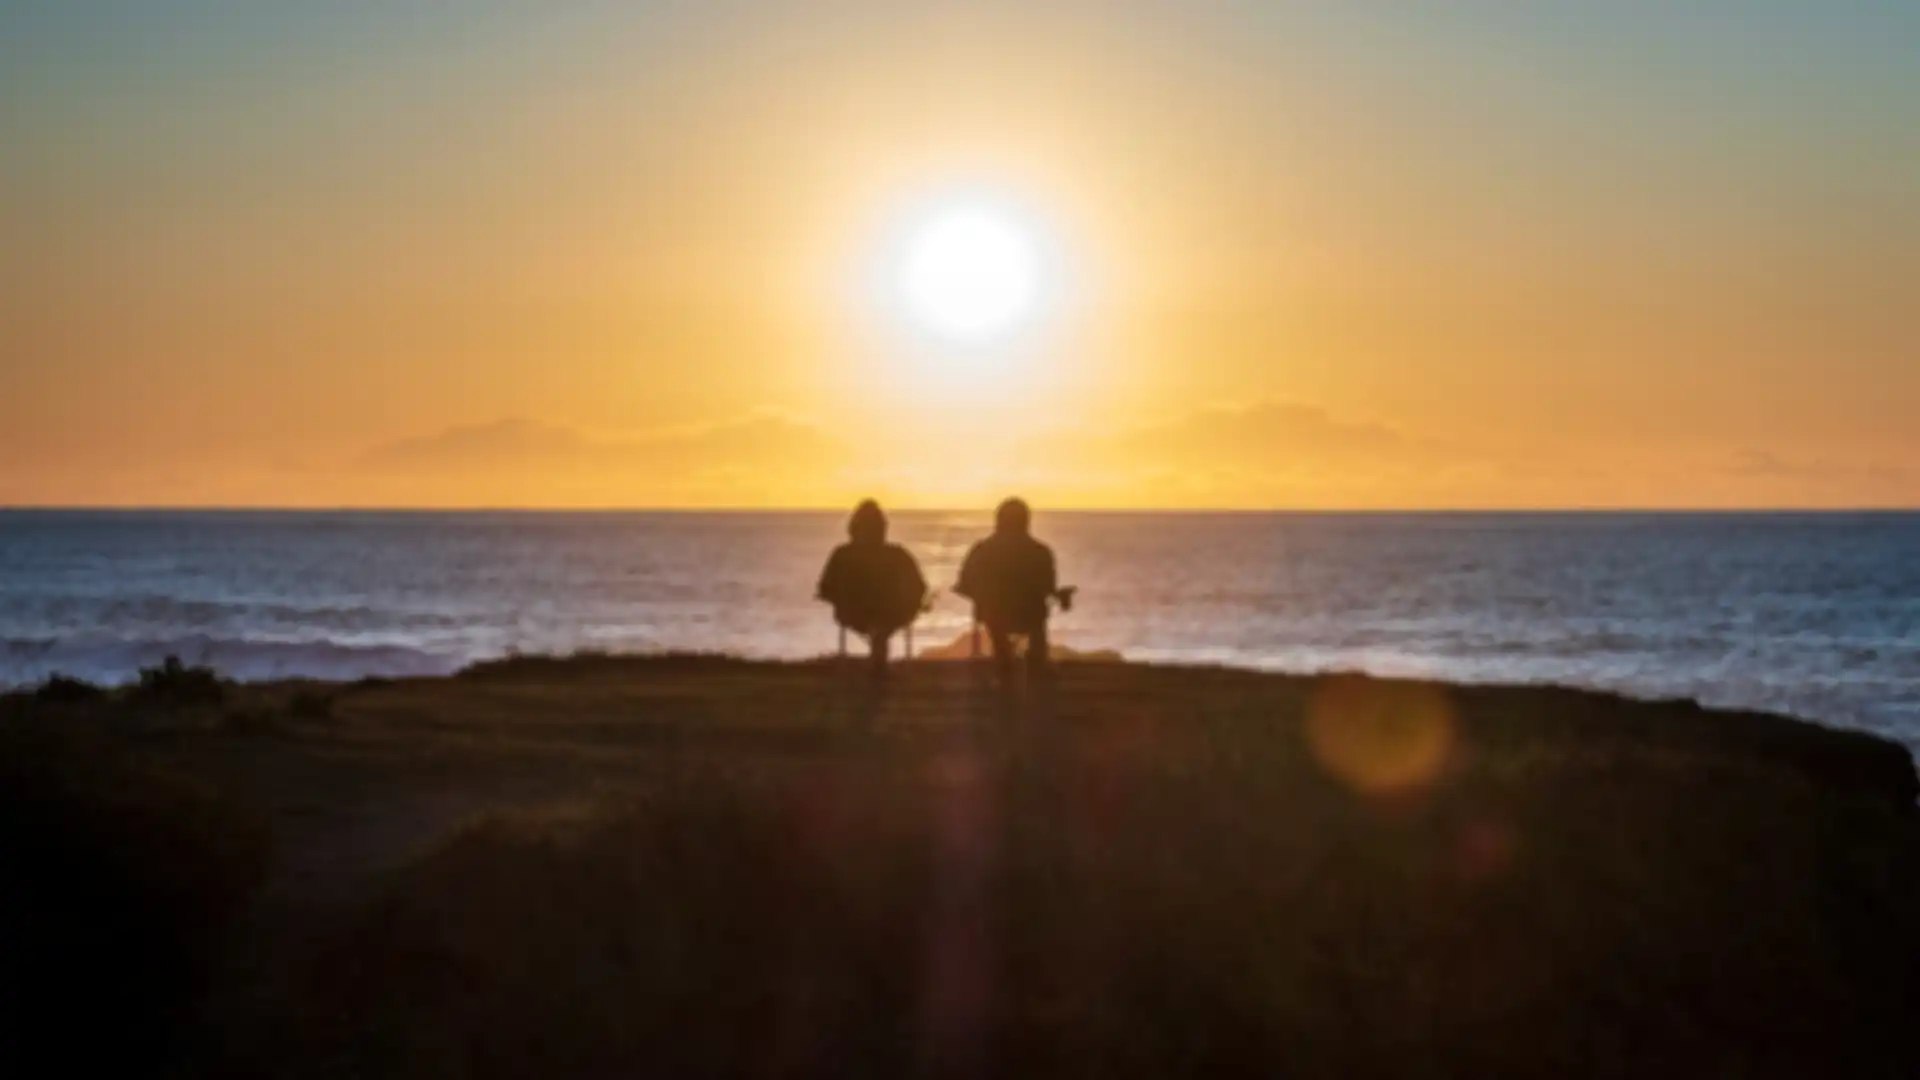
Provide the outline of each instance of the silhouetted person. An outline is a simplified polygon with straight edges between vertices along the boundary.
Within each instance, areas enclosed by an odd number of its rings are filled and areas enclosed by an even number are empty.
[[[1054,552],[1031,535],[1031,512],[1026,502],[1012,497],[997,507],[994,534],[974,545],[963,562],[955,592],[973,601],[976,622],[986,625],[997,667],[1004,683],[1010,681],[1013,669],[1012,636],[1025,636],[1029,674],[1043,672],[1049,661],[1048,622],[1051,602],[1058,599],[1064,608],[1071,604],[1072,590],[1058,587]]]
[[[849,541],[835,548],[826,563],[817,590],[818,598],[832,605],[836,622],[844,629],[868,639],[874,677],[885,677],[891,636],[910,625],[924,607],[928,586],[916,561],[902,545],[887,542],[887,517],[876,502],[870,499],[858,504],[848,522]]]

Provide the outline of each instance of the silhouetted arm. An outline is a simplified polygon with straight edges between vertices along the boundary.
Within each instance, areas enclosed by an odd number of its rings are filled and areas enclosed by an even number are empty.
[[[980,548],[977,544],[968,551],[963,561],[954,590],[956,594],[969,599],[976,599],[977,581]]]
[[[842,590],[844,573],[844,546],[835,549],[830,555],[825,565],[816,589],[816,598],[830,603],[836,602]]]
[[[929,585],[920,566],[910,553],[901,548],[905,563],[910,573],[915,595],[921,603],[925,603],[929,592]]]

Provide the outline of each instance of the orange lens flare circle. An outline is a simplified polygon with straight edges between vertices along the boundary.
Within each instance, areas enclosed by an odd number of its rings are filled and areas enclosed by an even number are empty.
[[[1456,738],[1456,719],[1443,690],[1431,684],[1342,676],[1327,679],[1308,705],[1305,732],[1310,751],[1323,769],[1363,795],[1389,795],[1419,790],[1437,779],[1453,751]]]

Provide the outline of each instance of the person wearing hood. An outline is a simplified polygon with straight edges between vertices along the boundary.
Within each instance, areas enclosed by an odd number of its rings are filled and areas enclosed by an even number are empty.
[[[1012,637],[1024,637],[1029,673],[1044,673],[1049,663],[1048,622],[1051,604],[1058,601],[1064,609],[1072,603],[1073,590],[1059,588],[1053,550],[1031,535],[1031,510],[1022,499],[1008,498],[997,508],[993,534],[973,546],[962,564],[955,592],[973,601],[976,622],[985,625],[990,637],[992,652],[1003,682],[1011,681],[1014,656]]]
[[[818,584],[817,597],[830,605],[840,627],[868,640],[873,673],[877,679],[885,676],[892,636],[909,626],[923,609],[927,598],[927,583],[916,560],[903,546],[887,541],[888,521],[879,504],[870,498],[857,505],[847,525],[849,539],[831,552]]]

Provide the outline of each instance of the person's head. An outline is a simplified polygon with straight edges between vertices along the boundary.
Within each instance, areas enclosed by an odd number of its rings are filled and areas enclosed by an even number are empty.
[[[849,519],[847,528],[849,537],[855,542],[870,543],[880,543],[885,541],[888,528],[887,518],[878,503],[873,498],[862,501],[855,509]]]
[[[995,516],[995,532],[999,534],[1016,535],[1025,535],[1029,533],[1031,525],[1031,512],[1027,503],[1022,499],[1016,497],[1007,499],[998,506]]]

